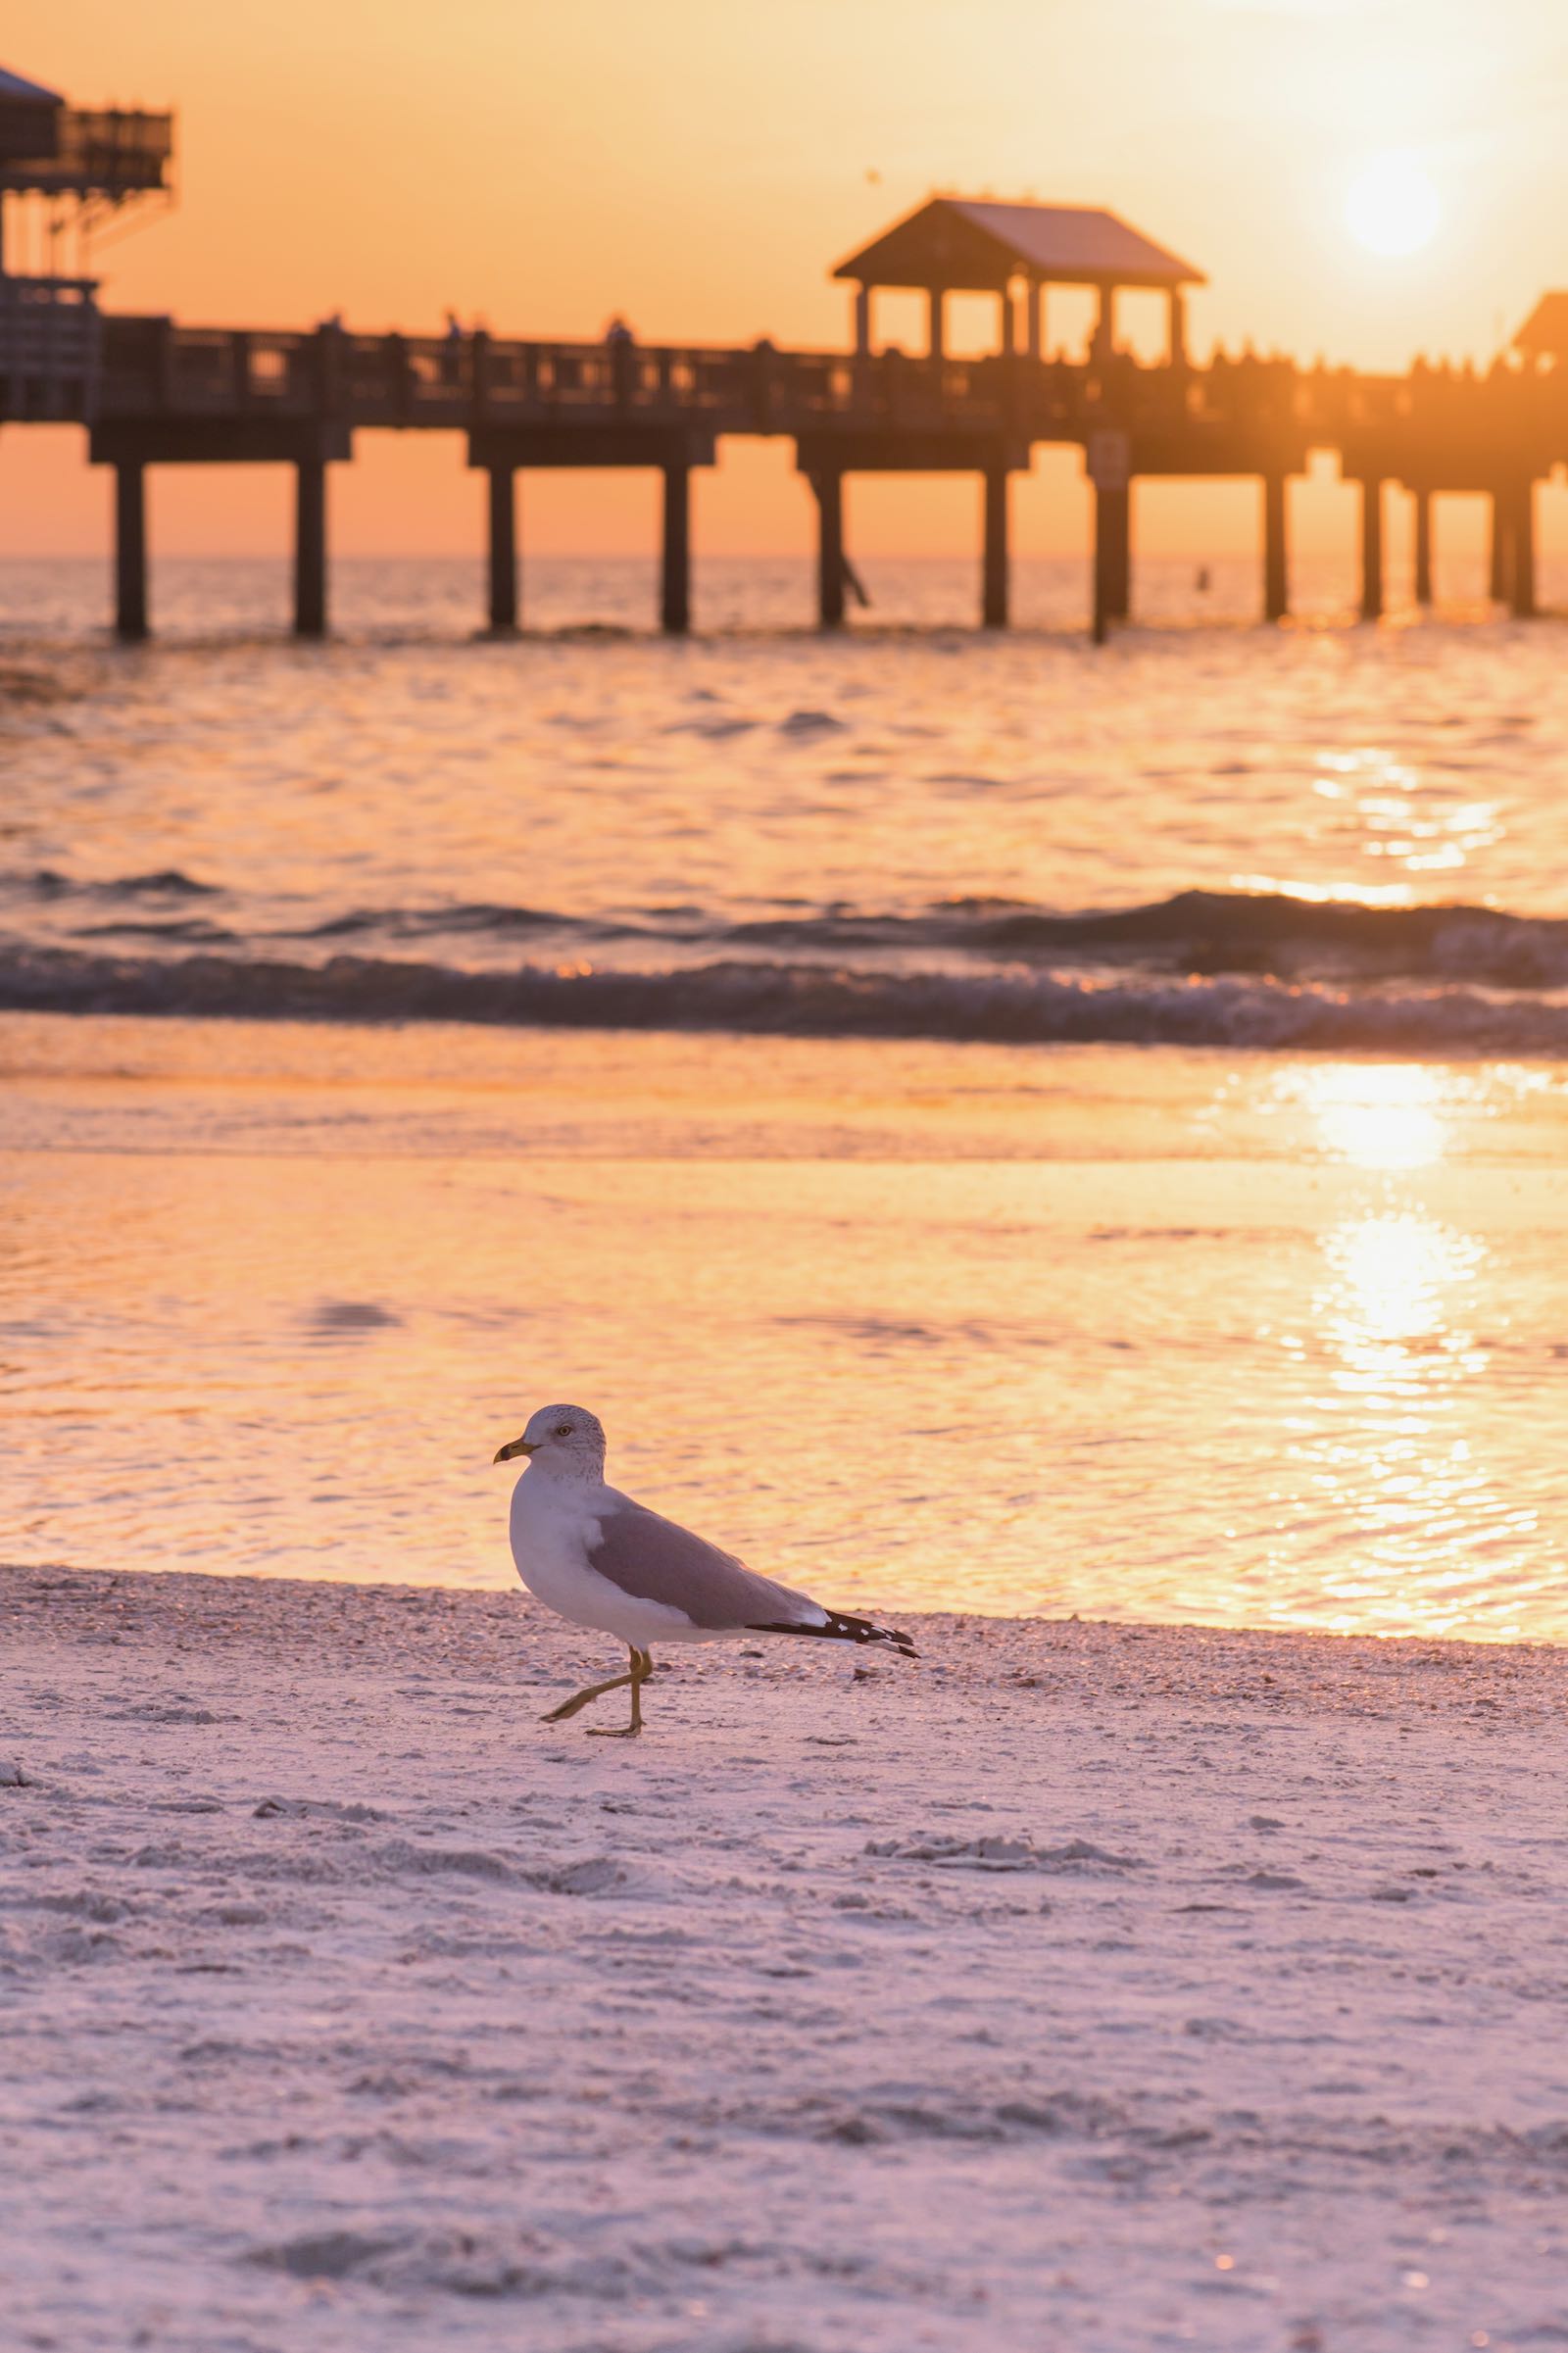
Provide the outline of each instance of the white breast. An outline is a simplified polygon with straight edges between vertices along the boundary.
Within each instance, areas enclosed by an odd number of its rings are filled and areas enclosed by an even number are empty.
[[[588,1565],[588,1546],[598,1542],[599,1526],[594,1504],[602,1490],[523,1472],[514,1491],[510,1523],[511,1547],[519,1578],[535,1596],[571,1623],[612,1635],[631,1645],[659,1641],[705,1639],[681,1610],[627,1594]]]

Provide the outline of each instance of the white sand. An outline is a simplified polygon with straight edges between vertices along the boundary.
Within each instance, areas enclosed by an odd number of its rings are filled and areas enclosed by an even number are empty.
[[[514,1596],[22,1570],[0,1575],[0,1990],[6,2153],[0,2304],[7,2347],[153,2347],[202,2353],[516,2345],[591,2353],[1003,2349],[1543,2347],[1568,2341],[1567,1653],[1191,1631],[924,1620],[920,1670],[794,1647],[680,1658],[652,1685],[643,1742],[603,1742],[536,1716],[607,1657]]]

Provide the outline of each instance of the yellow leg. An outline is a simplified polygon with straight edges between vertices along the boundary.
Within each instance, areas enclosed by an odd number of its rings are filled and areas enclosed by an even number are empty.
[[[651,1652],[632,1646],[630,1652],[632,1664],[630,1675],[616,1680],[621,1683],[629,1683],[631,1688],[631,1717],[629,1725],[623,1728],[589,1728],[589,1737],[630,1738],[639,1736],[642,1729],[640,1693],[642,1684],[652,1672],[653,1662]]]
[[[539,1719],[546,1723],[560,1722],[569,1718],[598,1696],[633,1682],[635,1678],[630,1674],[624,1674],[585,1689]],[[634,1662],[638,1654],[633,1651]]]

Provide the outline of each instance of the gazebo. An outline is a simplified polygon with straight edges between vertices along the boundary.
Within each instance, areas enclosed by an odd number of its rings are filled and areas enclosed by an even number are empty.
[[[1105,210],[1068,206],[936,196],[837,267],[832,276],[855,283],[856,351],[863,356],[871,351],[871,296],[880,287],[922,290],[928,294],[931,357],[945,356],[945,297],[952,292],[995,292],[1001,307],[1001,349],[1009,354],[1018,348],[1015,289],[1021,281],[1026,302],[1024,349],[1034,360],[1043,356],[1044,297],[1050,284],[1094,287],[1101,296],[1094,347],[1108,351],[1113,335],[1113,302],[1118,288],[1163,289],[1168,299],[1170,358],[1184,358],[1183,288],[1207,282],[1202,272]]]
[[[1554,290],[1544,294],[1513,338],[1513,348],[1538,367],[1545,360],[1560,367],[1568,357],[1568,291]]]

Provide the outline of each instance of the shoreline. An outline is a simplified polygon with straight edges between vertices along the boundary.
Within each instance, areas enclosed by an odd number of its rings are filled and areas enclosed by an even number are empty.
[[[1015,1636],[1027,1644],[1032,1634],[1123,1636],[1131,1640],[1186,1636],[1336,1647],[1523,1654],[1568,1659],[1568,1638],[1344,1629],[1287,1625],[1233,1625],[1200,1618],[1107,1617],[1081,1610],[1021,1612],[971,1606],[957,1612],[858,1592],[853,1605],[858,1614],[913,1628],[918,1648],[924,1628],[967,1641],[987,1634]],[[586,1650],[614,1641],[574,1630],[530,1596],[511,1567],[498,1570],[495,1583],[479,1586],[339,1576],[309,1578],[243,1569],[218,1573],[187,1567],[96,1569],[61,1562],[0,1562],[0,1598],[10,1605],[13,1580],[26,1580],[36,1593],[82,1592],[82,1604],[92,1612],[146,1583],[155,1587],[170,1579],[222,1591],[233,1586],[291,1594],[299,1608],[309,1613],[313,1599],[356,1595],[398,1605],[411,1595],[498,1605],[504,1616],[520,1610],[534,1631]],[[665,1678],[679,1665],[684,1645],[666,1644],[655,1664]],[[721,1643],[703,1648],[710,1661],[739,1654]]]
[[[919,1668],[800,1644],[662,1659],[637,1744],[584,1740],[623,1695],[560,1728],[536,1723],[543,1706],[609,1668],[607,1643],[561,1626],[518,1593],[0,1568],[0,2006],[10,2046],[11,2236],[0,2283],[24,2341],[270,2352],[550,2342],[597,2353],[969,2353],[1023,2341],[1340,2352],[1539,2341],[1559,2327],[1568,2127],[1560,1925],[1568,1874],[1559,1796],[1568,1756],[1568,1654],[1549,1645],[923,1615]]]

